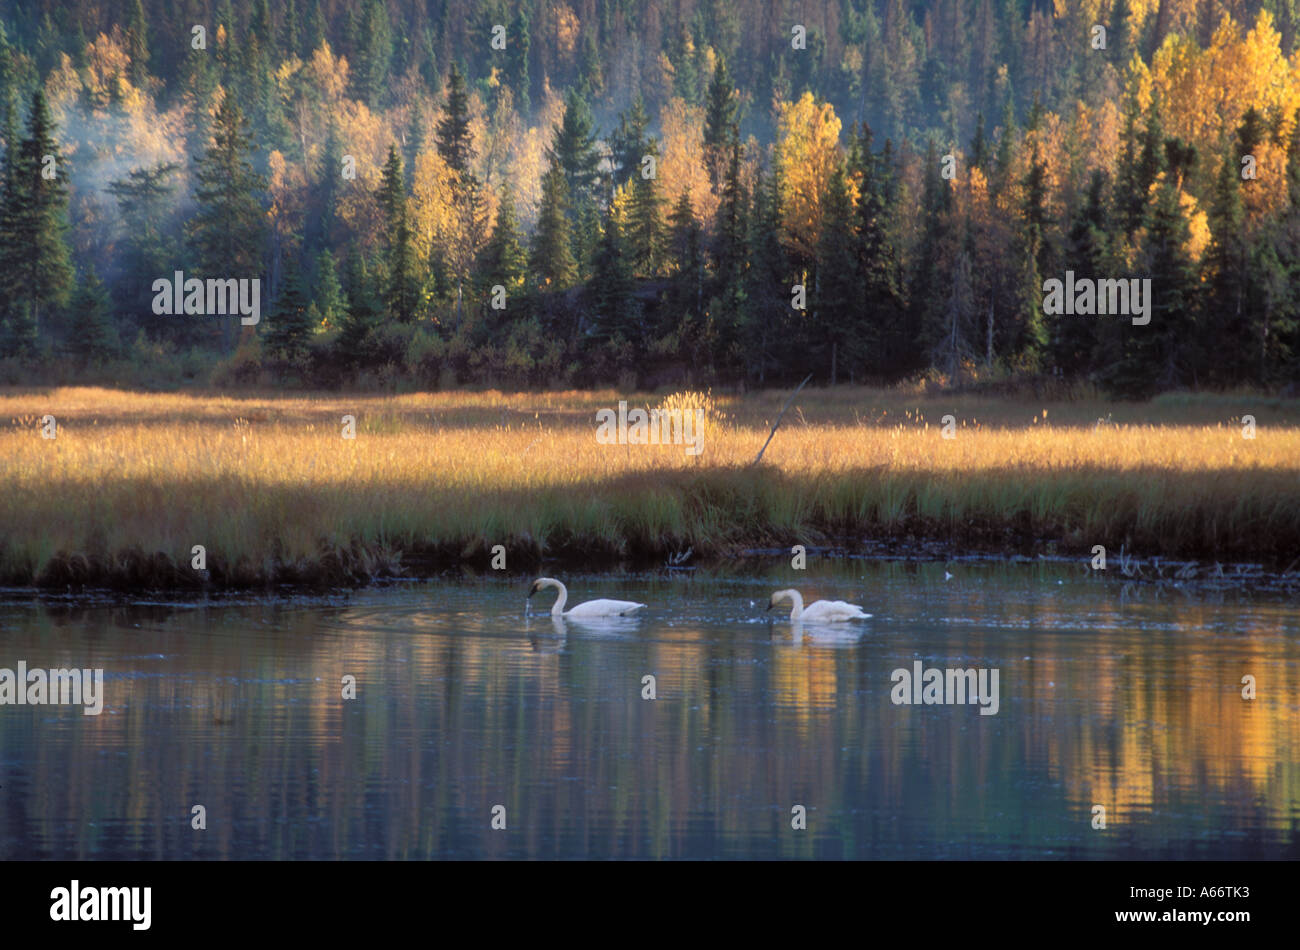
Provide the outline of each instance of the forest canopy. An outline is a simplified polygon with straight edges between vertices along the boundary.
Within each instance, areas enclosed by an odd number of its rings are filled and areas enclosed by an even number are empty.
[[[784,384],[810,374],[823,383],[926,377],[946,384],[1019,377],[1088,381],[1122,397],[1181,387],[1294,386],[1300,375],[1300,0],[821,0],[805,3],[758,0],[524,0],[515,3],[460,0],[196,0],[52,1],[0,5],[0,383],[92,378],[329,386]],[[180,274],[197,281],[259,281],[261,318],[251,324],[237,313],[157,313],[156,287]],[[1150,321],[1099,311],[1090,290],[1063,309],[1052,285],[1132,284]]]

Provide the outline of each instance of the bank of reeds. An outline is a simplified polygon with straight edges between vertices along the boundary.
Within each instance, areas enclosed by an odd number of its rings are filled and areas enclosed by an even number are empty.
[[[377,577],[418,574],[461,561],[488,567],[493,545],[503,544],[512,570],[558,556],[597,569],[630,558],[662,558],[687,548],[704,557],[764,546],[941,542],[954,550],[1087,555],[1093,546],[1178,558],[1288,562],[1300,555],[1300,408],[1293,402],[1251,398],[1170,400],[1139,406],[1087,401],[1035,406],[1012,400],[930,397],[862,388],[802,392],[757,468],[750,465],[787,393],[712,398],[698,457],[678,445],[604,445],[595,440],[596,409],[660,404],[661,397],[604,393],[255,396],[140,394],[76,388],[0,393],[0,584],[49,587],[112,586],[129,589],[363,584]],[[55,416],[57,438],[41,438],[41,418]],[[355,416],[356,439],[342,439],[343,415]],[[205,547],[206,571],[191,568],[195,544]],[[1240,416],[1256,419],[1256,439],[1244,439]],[[944,414],[955,417],[955,438],[941,437]]]

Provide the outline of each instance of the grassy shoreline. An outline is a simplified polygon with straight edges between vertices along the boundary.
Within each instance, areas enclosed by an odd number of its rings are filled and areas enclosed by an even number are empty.
[[[1257,561],[1285,570],[1300,554],[1300,403],[1259,396],[1176,396],[1141,405],[1082,401],[1050,403],[845,387],[801,393],[758,467],[749,468],[787,394],[775,392],[712,399],[700,455],[691,457],[680,445],[600,445],[594,437],[596,409],[657,404],[658,397],[599,392],[525,394],[309,395],[137,394],[95,389],[0,390],[0,586],[172,589],[350,586],[462,564],[488,568],[493,545],[503,545],[512,571],[554,558],[593,569],[626,561],[659,562],[690,547],[698,558],[726,557],[751,547],[834,546],[855,554],[886,542],[912,549],[1086,557],[1100,543],[1114,562],[1120,553],[1208,562]],[[42,439],[39,420],[48,413],[57,419],[57,438]],[[189,567],[195,543],[206,547],[206,574]],[[341,438],[342,415],[356,417],[356,439]],[[1245,413],[1256,417],[1256,439],[1241,437]],[[941,438],[940,418],[954,416],[954,438]]]

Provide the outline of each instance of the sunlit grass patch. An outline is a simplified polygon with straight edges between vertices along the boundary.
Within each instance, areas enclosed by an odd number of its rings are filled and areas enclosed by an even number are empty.
[[[85,557],[90,577],[110,569],[123,550],[165,556],[185,578],[195,543],[212,554],[211,583],[280,576],[343,550],[357,572],[396,556],[483,559],[497,542],[522,558],[589,553],[595,566],[613,557],[662,554],[691,546],[701,555],[725,553],[745,546],[891,538],[926,538],[993,550],[1050,540],[1063,552],[1085,553],[1093,543],[1170,556],[1283,558],[1300,547],[1300,412],[1293,403],[1197,398],[1186,405],[1077,403],[1030,406],[1021,401],[939,397],[844,387],[800,394],[758,467],[750,466],[788,394],[633,396],[614,392],[247,396],[131,393],[89,388],[0,392],[0,576],[9,583],[62,582],[61,558]],[[650,407],[704,408],[710,420],[698,457],[675,445],[602,445],[595,438],[595,413],[621,399]],[[48,413],[58,419],[57,439],[42,439],[38,421]],[[1239,418],[1250,409],[1258,422],[1256,439],[1244,439]],[[942,439],[940,419],[948,413],[957,421],[954,438]],[[344,415],[356,418],[356,439],[342,438]]]

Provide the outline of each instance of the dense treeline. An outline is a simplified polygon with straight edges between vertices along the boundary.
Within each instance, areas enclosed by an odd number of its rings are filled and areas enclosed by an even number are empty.
[[[885,380],[923,372],[948,382],[1019,373],[1091,380],[1122,396],[1175,386],[1288,385],[1300,378],[1300,67],[1297,0],[1060,0],[834,0],[805,4],[757,0],[450,2],[295,0],[133,0],[119,5],[72,0],[0,8],[0,380],[102,373],[309,384],[658,385],[681,380],[777,384],[810,372],[823,382]],[[1046,304],[1045,280],[1150,278],[1149,324],[1120,315],[1062,315]],[[155,281],[259,279],[262,319],[157,312]]]

